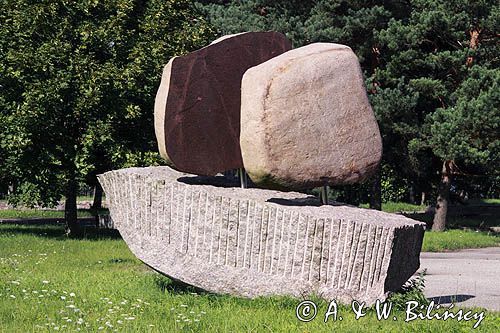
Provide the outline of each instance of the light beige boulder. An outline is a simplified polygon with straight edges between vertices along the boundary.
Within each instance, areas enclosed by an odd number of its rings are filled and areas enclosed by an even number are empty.
[[[362,181],[374,173],[381,159],[382,147],[380,132],[366,93],[362,73],[357,57],[348,46],[328,43],[316,43],[289,51],[247,70],[242,79],[240,143],[244,167],[254,183],[263,187],[293,189],[310,188],[327,184],[334,185],[355,183]]]

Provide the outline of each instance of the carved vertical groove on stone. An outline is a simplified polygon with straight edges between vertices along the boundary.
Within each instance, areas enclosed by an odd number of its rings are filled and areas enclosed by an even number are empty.
[[[326,290],[336,290],[341,293],[346,291],[358,295],[367,295],[375,291],[383,293],[389,269],[392,264],[396,231],[417,236],[408,238],[404,247],[418,254],[418,228],[413,226],[401,227],[375,221],[371,223],[329,217],[304,214],[295,207],[279,206],[251,199],[228,197],[215,194],[201,187],[193,189],[190,185],[151,178],[144,174],[111,172],[99,177],[115,227],[133,235],[134,240],[141,248],[153,240],[176,251],[175,256],[184,255],[214,266],[248,271],[244,274],[262,274],[270,279],[277,278],[287,281],[301,281],[306,284],[325,286]]]
[[[183,253],[221,265],[251,269],[273,275],[301,278],[308,281],[317,281],[338,289],[365,290],[380,282],[389,264],[394,231],[390,228],[328,218],[315,218],[282,208],[259,204],[252,200],[239,200],[211,195],[203,191],[189,191],[185,184],[174,185],[164,182],[149,182],[144,176],[113,174],[101,181],[107,193],[112,214],[117,217],[115,222],[117,226],[133,227],[141,238],[154,237],[175,245]],[[126,185],[117,188],[116,183]]]

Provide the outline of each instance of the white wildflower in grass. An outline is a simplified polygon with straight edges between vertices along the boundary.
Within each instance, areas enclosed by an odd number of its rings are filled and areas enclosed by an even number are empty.
[[[42,283],[44,284],[48,284],[51,282],[47,280],[43,280]]]
[[[14,299],[16,298],[16,296],[12,295],[9,296]]]
[[[188,306],[189,305],[182,304],[179,306],[187,308]]]
[[[75,305],[71,304],[69,305],[67,305],[66,308],[75,308]]]
[[[131,316],[129,317],[124,318],[127,320],[135,320],[135,317]]]
[[[38,294],[38,291],[34,290],[33,289],[32,293]]]
[[[71,297],[75,297],[75,293],[72,292],[68,295]]]
[[[65,300],[67,298],[64,296],[60,296],[61,301],[62,300]]]
[[[154,325],[152,324],[147,325],[150,327],[154,327]]]
[[[80,325],[84,323],[84,322],[83,318],[78,318],[77,323],[78,324]]]
[[[170,310],[173,311],[176,309],[172,307]]]
[[[204,311],[199,312],[202,314],[206,314],[206,312]]]
[[[28,291],[24,289],[23,290],[22,288],[22,292],[25,293]],[[1,293],[0,295],[1,297]]]
[[[191,314],[192,314],[196,313],[193,311],[188,312]]]
[[[123,324],[123,321],[121,320],[117,320],[118,325],[119,324]]]
[[[174,321],[179,322],[181,321],[177,319]]]
[[[105,327],[102,326],[98,327],[98,330],[103,330],[104,328]]]
[[[199,322],[201,320],[197,319],[194,319],[195,322]]]
[[[19,285],[20,283],[21,282],[14,280],[16,281],[11,281],[12,284]]]

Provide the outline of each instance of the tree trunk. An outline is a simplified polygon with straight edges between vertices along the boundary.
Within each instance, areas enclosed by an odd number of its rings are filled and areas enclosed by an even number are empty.
[[[477,28],[472,30],[469,33],[470,37],[470,41],[469,45],[470,49],[475,50],[476,50],[479,44],[479,38],[481,31],[482,30]],[[474,61],[474,57],[472,56],[468,56],[466,61],[466,65],[467,67],[471,67],[472,66]]]
[[[381,210],[382,206],[381,189],[381,167],[379,167],[374,177],[371,188],[370,202],[369,205],[371,209]]]
[[[409,200],[411,204],[416,204],[416,197],[415,195],[416,191],[414,183],[413,182],[410,186],[409,193]]]
[[[441,180],[439,188],[439,192],[436,205],[432,228],[433,231],[444,231],[446,224],[447,214],[449,199],[449,195],[451,183],[451,172],[452,160],[447,160],[443,162]]]
[[[422,191],[421,196],[420,205],[424,205],[426,201],[426,192],[424,191]]]
[[[65,205],[65,214],[66,232],[67,236],[78,237],[82,235],[82,228],[78,222],[77,215],[77,195],[78,185],[76,179],[72,176],[67,185]]]
[[[99,182],[97,182],[95,187],[94,190],[93,202],[92,206],[92,210],[95,210],[96,212],[100,209],[102,208],[102,202],[103,190]]]

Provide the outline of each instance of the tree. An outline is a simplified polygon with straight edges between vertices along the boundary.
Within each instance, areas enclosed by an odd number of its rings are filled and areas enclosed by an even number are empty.
[[[487,169],[487,165],[495,162],[495,150],[498,145],[498,135],[490,129],[491,125],[484,122],[484,114],[497,120],[499,107],[498,100],[493,92],[467,89],[472,84],[484,81],[494,82],[498,68],[499,43],[497,34],[500,11],[493,1],[481,1],[477,2],[463,1],[436,2],[429,0],[411,0],[411,16],[405,20],[391,20],[387,28],[378,33],[377,38],[381,46],[381,69],[377,74],[378,80],[385,89],[395,89],[412,92],[417,99],[411,110],[413,117],[402,117],[402,125],[409,134],[403,142],[409,160],[428,175],[437,173],[441,174],[433,230],[442,231],[445,226],[449,193],[453,178],[460,168],[470,167],[471,162],[480,164],[483,169]],[[387,115],[392,120],[397,109]],[[478,65],[483,69],[474,69]],[[484,103],[485,97],[490,102]]]
[[[65,0],[33,2],[26,0],[2,0],[0,15],[0,85],[2,89],[0,100],[0,150],[2,154],[0,180],[16,183],[15,193],[10,197],[11,202],[33,205],[53,205],[65,195],[65,217],[69,234],[80,235],[81,231],[76,218],[76,198],[79,181],[95,183],[95,174],[120,166],[151,164],[157,160],[152,118],[154,98],[163,66],[172,56],[188,52],[205,44],[213,32],[201,16],[194,11],[189,0],[167,1],[69,1]]]
[[[495,174],[500,164],[500,72],[499,68],[491,69],[476,65],[470,69],[468,76],[451,96],[450,106],[437,109],[430,117],[430,132],[429,143],[433,148],[434,153],[443,160],[441,188],[437,201],[437,208],[434,220],[433,230],[443,230],[446,223],[446,215],[451,183],[454,175],[462,173],[458,165],[462,165],[474,170],[482,169],[484,173]]]

